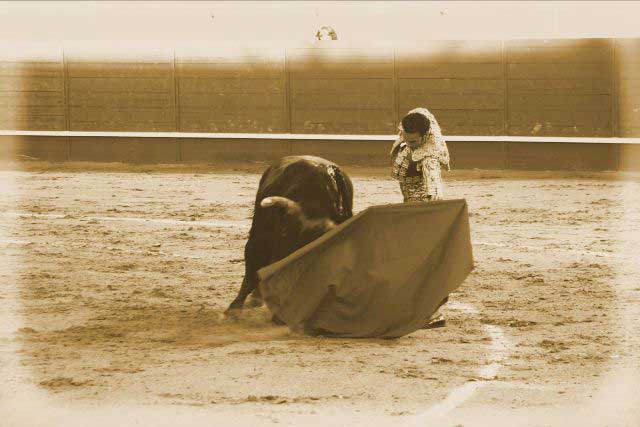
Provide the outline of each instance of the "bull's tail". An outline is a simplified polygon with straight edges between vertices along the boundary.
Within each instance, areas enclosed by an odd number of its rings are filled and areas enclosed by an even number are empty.
[[[337,222],[340,223],[352,217],[353,215],[352,209],[353,187],[349,178],[345,176],[338,166],[332,165],[328,167],[331,171],[330,175],[334,178],[338,193],[339,196],[336,201],[337,207],[336,205],[337,211],[341,214]]]

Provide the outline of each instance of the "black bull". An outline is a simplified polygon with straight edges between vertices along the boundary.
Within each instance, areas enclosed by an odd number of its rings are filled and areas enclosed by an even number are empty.
[[[245,248],[245,274],[239,293],[225,313],[232,314],[242,310],[246,297],[251,293],[259,305],[261,298],[258,285],[257,270],[286,257],[291,253],[309,243],[337,225],[352,217],[353,195],[353,188],[351,180],[336,164],[322,158],[310,156],[288,156],[270,166],[262,175],[255,200],[253,221]]]

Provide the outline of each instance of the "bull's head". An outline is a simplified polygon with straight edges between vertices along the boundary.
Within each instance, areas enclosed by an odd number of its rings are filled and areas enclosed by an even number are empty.
[[[282,241],[281,250],[279,250],[279,258],[287,256],[290,253],[311,242],[336,226],[335,222],[328,218],[315,218],[311,219],[306,216],[298,203],[285,197],[277,196],[264,198],[260,203],[261,208],[272,208],[281,210],[280,230]]]

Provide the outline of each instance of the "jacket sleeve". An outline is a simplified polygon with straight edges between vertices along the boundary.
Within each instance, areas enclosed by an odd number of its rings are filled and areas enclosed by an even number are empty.
[[[436,159],[439,163],[447,168],[447,170],[451,170],[449,166],[450,158],[448,148],[446,143],[442,137],[431,135],[428,144],[426,148],[426,155],[432,159]]]
[[[421,170],[422,168],[423,184],[425,188],[425,192],[430,198],[430,200],[439,200],[443,198],[443,184],[441,176],[441,172],[440,161],[434,156],[426,156],[422,161]]]
[[[403,141],[402,134],[402,132],[399,132],[393,144],[389,153],[392,158],[393,158],[394,154],[394,152],[399,146]]]
[[[437,157],[440,163],[444,166],[446,166],[447,170],[450,170],[450,157],[448,149],[446,142],[443,138],[438,145]]]

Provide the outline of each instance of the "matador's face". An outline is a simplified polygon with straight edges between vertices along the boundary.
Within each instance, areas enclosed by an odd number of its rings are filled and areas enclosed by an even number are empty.
[[[422,145],[424,144],[424,136],[417,132],[413,133],[408,132],[404,132],[403,140],[407,143],[407,144],[411,150],[414,150],[418,148]]]

